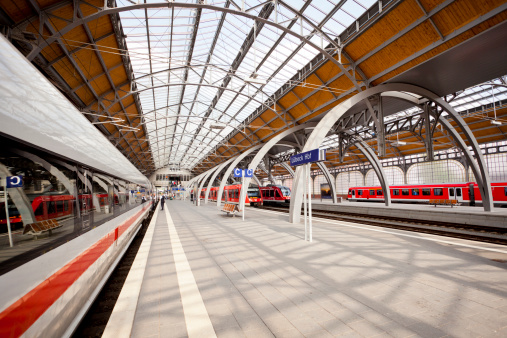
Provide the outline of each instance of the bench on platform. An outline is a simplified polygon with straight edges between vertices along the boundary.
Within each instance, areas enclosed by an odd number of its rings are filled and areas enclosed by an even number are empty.
[[[434,205],[435,207],[438,205],[455,207],[453,206],[459,206],[460,204],[457,200],[451,199],[430,199],[429,202],[430,205]]]
[[[228,216],[231,212],[233,216],[235,216],[235,212],[240,212],[239,207],[237,204],[227,203],[225,203],[222,210],[220,211],[226,212]]]
[[[39,236],[45,232],[49,232],[50,235],[52,230],[56,229],[62,226],[56,219],[51,219],[28,224],[26,225],[23,230],[23,234],[27,234],[35,236]]]

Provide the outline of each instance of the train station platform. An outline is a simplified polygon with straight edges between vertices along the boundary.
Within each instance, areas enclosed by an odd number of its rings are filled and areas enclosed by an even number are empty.
[[[103,337],[212,337],[323,337],[342,336],[365,337],[408,337],[412,336],[433,337],[455,336],[464,337],[506,337],[507,331],[507,248],[503,246],[374,227],[345,222],[313,218],[313,242],[304,241],[304,225],[288,223],[288,214],[252,208],[246,208],[245,218],[228,216],[211,204],[196,207],[188,201],[175,200],[166,202],[166,210],[155,213],[106,329]]]

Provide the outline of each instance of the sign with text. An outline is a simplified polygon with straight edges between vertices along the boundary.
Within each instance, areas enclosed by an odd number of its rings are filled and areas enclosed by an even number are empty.
[[[321,161],[325,161],[326,157],[326,151],[327,150],[318,148],[319,149],[316,149],[301,153],[294,155],[290,157],[290,165],[293,166],[297,166],[309,163],[317,162]]]
[[[253,175],[254,170],[252,169],[246,169],[244,170],[239,168],[235,168],[234,171],[234,177],[250,177],[250,179]]]
[[[12,188],[23,187],[23,180],[22,176],[7,176],[6,179],[6,187],[8,188]]]
[[[235,168],[234,171],[234,177],[243,177],[243,170],[239,168]]]

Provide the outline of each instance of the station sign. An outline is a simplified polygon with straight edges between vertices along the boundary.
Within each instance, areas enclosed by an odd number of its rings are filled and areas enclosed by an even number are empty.
[[[239,168],[235,168],[234,171],[234,177],[247,177],[251,178],[253,175],[254,170],[252,169],[248,169],[244,170]]]
[[[290,165],[293,166],[297,166],[309,163],[324,161],[326,160],[326,149],[322,149],[319,148],[312,150],[294,155],[290,157]]]
[[[14,188],[23,187],[23,177],[21,176],[7,176],[6,179],[6,187],[9,188]]]

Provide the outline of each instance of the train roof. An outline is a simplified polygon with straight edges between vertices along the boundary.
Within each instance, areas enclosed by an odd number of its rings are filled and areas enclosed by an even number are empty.
[[[149,184],[149,180],[85,117],[74,106],[46,77],[42,74],[4,37],[0,34],[0,89],[4,93],[0,98],[0,133],[11,137],[39,148],[75,161],[79,163],[128,181],[143,185]]]

